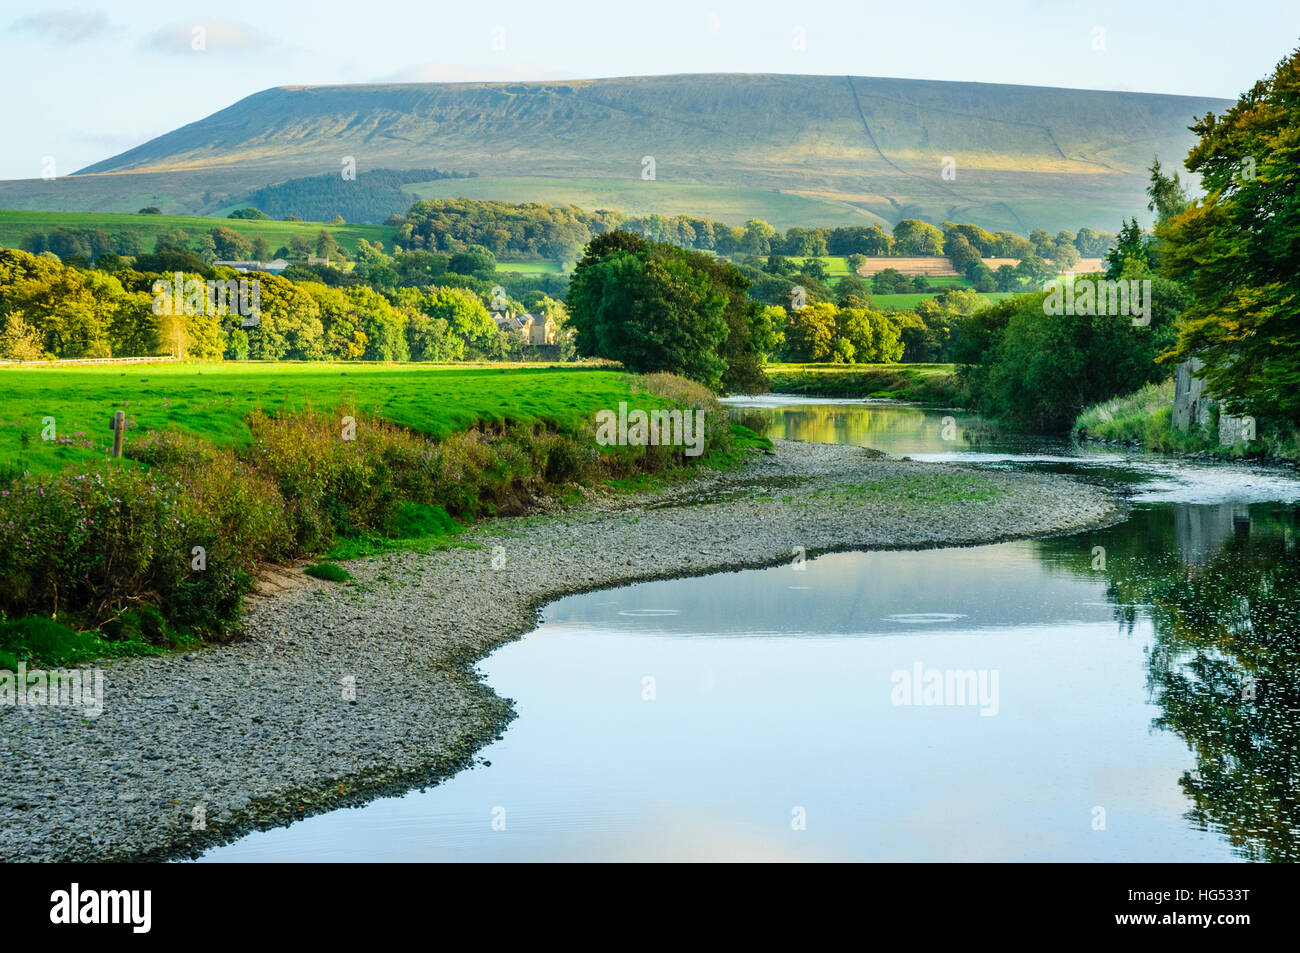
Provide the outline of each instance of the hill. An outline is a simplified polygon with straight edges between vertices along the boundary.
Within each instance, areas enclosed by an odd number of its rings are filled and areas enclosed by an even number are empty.
[[[1193,139],[1186,128],[1195,116],[1228,107],[1227,100],[1136,93],[842,76],[700,74],[537,83],[461,83],[272,88],[57,182],[0,183],[0,207],[120,210],[152,203],[169,212],[219,212],[269,184],[340,170],[343,156],[354,156],[358,169],[448,168],[477,177],[405,185],[418,198],[467,196],[619,207],[631,213],[688,213],[738,223],[757,214],[778,226],[896,221],[905,217],[973,222],[990,229],[1116,228],[1121,218],[1145,207],[1145,168],[1157,153],[1167,165],[1179,165]],[[946,156],[955,162],[955,177],[940,176]]]

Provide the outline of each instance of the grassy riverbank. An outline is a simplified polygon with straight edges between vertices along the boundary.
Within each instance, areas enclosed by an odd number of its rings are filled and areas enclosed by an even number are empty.
[[[1300,434],[1290,429],[1261,424],[1254,439],[1249,442],[1225,445],[1219,441],[1217,410],[1207,426],[1183,430],[1176,430],[1171,423],[1175,384],[1172,379],[1161,383],[1148,385],[1133,393],[1089,406],[1076,419],[1073,430],[1081,439],[1127,443],[1152,451],[1182,454],[1209,455],[1226,459],[1261,458],[1300,463]]]
[[[771,392],[775,393],[827,397],[888,398],[913,401],[936,406],[960,405],[964,392],[954,364],[892,364],[870,365],[820,364],[772,364],[767,369]]]
[[[159,367],[0,370],[11,399],[0,440],[0,668],[21,660],[48,665],[68,664],[107,654],[145,654],[230,636],[260,567],[322,553],[340,560],[396,548],[429,549],[449,544],[472,521],[580,499],[598,488],[642,487],[673,478],[699,464],[726,468],[763,440],[734,425],[705,389],[670,375],[633,376],[606,370],[351,365],[184,365]],[[706,453],[691,459],[680,446],[597,446],[594,415],[623,402],[632,407],[699,409],[706,415]],[[107,419],[118,408],[129,414],[125,459],[111,459]]]

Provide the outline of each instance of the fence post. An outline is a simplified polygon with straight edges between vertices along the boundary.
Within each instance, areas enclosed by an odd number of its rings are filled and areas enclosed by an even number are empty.
[[[125,413],[121,409],[115,412],[111,425],[114,433],[113,442],[113,457],[118,458],[122,457],[125,426]]]

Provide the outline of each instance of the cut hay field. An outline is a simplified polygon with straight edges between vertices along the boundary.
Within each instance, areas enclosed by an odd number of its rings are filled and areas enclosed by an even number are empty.
[[[105,459],[113,438],[108,423],[115,410],[125,411],[129,424],[127,441],[146,430],[175,426],[219,445],[242,445],[252,438],[244,418],[252,409],[335,409],[342,401],[403,426],[438,437],[483,422],[546,422],[574,430],[603,408],[614,408],[630,394],[629,376],[618,371],[531,364],[457,365],[291,364],[227,363],[209,364],[26,368],[0,368],[0,391],[7,397],[0,418],[0,471],[44,473]],[[42,440],[43,419],[54,417],[56,440]],[[644,399],[649,406],[660,405],[653,397]]]
[[[349,253],[355,251],[357,240],[361,238],[391,247],[396,228],[379,225],[334,225],[316,222],[261,221],[194,216],[107,213],[29,211],[0,209],[0,246],[19,247],[24,236],[38,231],[47,232],[58,227],[69,229],[97,229],[109,233],[134,232],[139,235],[146,250],[152,250],[155,239],[163,233],[182,228],[194,238],[218,226],[230,228],[250,240],[261,237],[267,241],[273,251],[298,234],[313,245],[320,230],[326,228]]]

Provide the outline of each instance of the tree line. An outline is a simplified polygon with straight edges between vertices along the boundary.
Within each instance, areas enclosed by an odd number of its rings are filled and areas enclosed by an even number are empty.
[[[242,275],[228,268],[179,269],[182,283],[257,281],[258,314],[252,323],[228,302],[178,295],[159,308],[160,282],[170,287],[177,277],[174,270],[140,271],[133,267],[111,272],[66,265],[50,254],[36,255],[20,250],[0,250],[0,360],[171,355],[192,359],[439,361],[518,358],[524,350],[521,336],[499,330],[490,308],[536,312],[564,339],[567,316],[563,303],[538,292],[527,292],[523,302],[498,292],[481,279],[448,273],[441,282],[414,283],[377,289],[361,280],[336,288],[315,280],[311,271],[298,279],[268,274]]]
[[[903,219],[887,231],[879,224],[825,228],[790,227],[784,234],[762,219],[751,219],[742,226],[686,215],[629,216],[614,210],[586,211],[578,207],[457,198],[415,202],[398,228],[396,244],[402,247],[451,252],[476,244],[488,248],[499,258],[573,260],[594,236],[619,229],[651,241],[728,256],[900,256],[942,256],[950,242],[984,257],[1037,258],[1054,261],[1063,256],[1098,257],[1109,247],[1115,236],[1088,228],[1052,234],[1037,228],[1027,238],[1008,232],[991,233],[977,226],[947,222],[938,227],[915,219]]]
[[[395,215],[399,217],[411,204],[411,194],[402,187],[410,183],[475,177],[470,174],[436,169],[376,169],[358,172],[354,178],[345,179],[340,172],[297,178],[256,189],[247,195],[245,201],[268,218],[327,222],[337,218],[350,223],[383,223]]]

